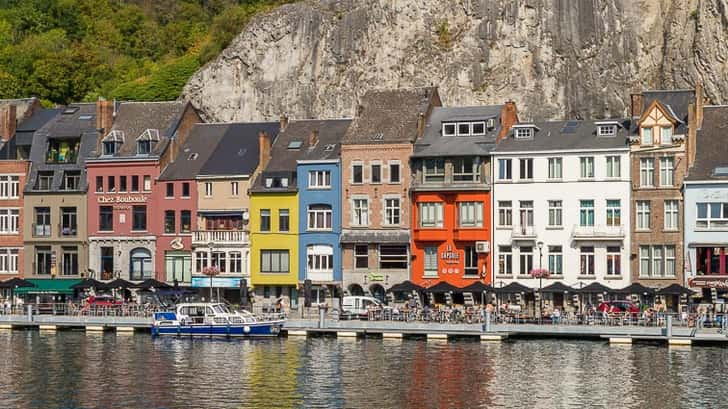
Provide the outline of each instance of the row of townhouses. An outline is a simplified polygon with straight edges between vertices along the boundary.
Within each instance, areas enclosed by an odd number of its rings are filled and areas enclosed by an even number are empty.
[[[722,139],[728,130],[728,107],[706,105],[701,89],[633,93],[627,117],[592,120],[521,121],[514,101],[495,106],[443,107],[436,87],[368,91],[359,101],[353,118],[318,120],[288,120],[252,123],[205,123],[188,102],[115,102],[102,100],[51,109],[41,108],[36,99],[0,101],[0,280],[17,276],[33,279],[46,293],[71,294],[70,286],[80,278],[143,280],[153,278],[186,287],[217,287],[234,302],[243,278],[258,299],[282,299],[297,308],[305,289],[314,303],[349,294],[369,294],[384,298],[386,289],[407,279],[426,288],[444,282],[460,288],[479,282],[501,288],[516,283],[531,289],[560,282],[574,289],[596,284],[615,289],[638,283],[652,288],[677,284],[706,289],[728,287],[726,256],[728,221],[728,164]],[[533,270],[549,270],[546,282],[533,277]],[[221,273],[212,280],[202,273],[213,266]]]

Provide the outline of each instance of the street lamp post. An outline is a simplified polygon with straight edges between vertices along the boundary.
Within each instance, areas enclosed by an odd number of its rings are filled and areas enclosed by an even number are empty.
[[[209,254],[209,261],[211,268],[212,266],[212,255],[214,247],[214,244],[211,240],[208,244]],[[213,274],[210,274],[210,302],[212,302],[213,296]]]
[[[541,271],[539,274],[539,313],[538,311],[539,317],[539,323],[541,323],[542,317],[542,310],[543,312],[542,306],[543,302],[542,285],[542,280],[543,276],[542,269],[542,250],[544,245],[543,241],[537,241],[537,245],[539,252],[539,270]]]

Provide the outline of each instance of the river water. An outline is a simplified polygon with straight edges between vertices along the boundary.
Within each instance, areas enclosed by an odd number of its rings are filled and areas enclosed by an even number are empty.
[[[728,349],[705,347],[672,350],[662,346],[610,346],[603,342],[555,340],[523,340],[501,343],[484,343],[467,341],[437,342],[410,340],[303,338],[245,341],[172,339],[153,339],[147,334],[123,335],[74,332],[0,331],[0,408],[276,408],[293,407],[316,408],[484,408],[495,407],[522,408],[596,407],[613,408],[712,408],[728,406]]]

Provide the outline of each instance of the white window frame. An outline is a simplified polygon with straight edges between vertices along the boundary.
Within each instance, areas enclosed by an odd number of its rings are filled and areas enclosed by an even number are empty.
[[[239,183],[236,181],[232,181],[230,187],[231,185],[231,196],[235,197],[239,196]]]
[[[423,248],[424,273],[424,277],[438,277],[438,251],[437,246],[427,246]]]
[[[19,249],[13,248],[0,248],[0,274],[18,274]]]
[[[308,207],[307,212],[307,228],[311,231],[331,231],[333,224],[333,213],[331,205],[321,204],[313,204]]]
[[[0,200],[17,199],[19,198],[19,176],[13,175],[0,175]]]
[[[472,246],[465,246],[463,250],[463,277],[474,277],[478,276],[478,254],[475,250],[475,247],[471,245]]]
[[[608,124],[610,125],[598,125],[598,136],[603,137],[612,137],[616,136],[617,130],[617,126],[612,124]]]
[[[205,197],[212,197],[213,191],[213,183],[211,182],[205,182]]]
[[[513,252],[511,246],[499,246],[498,253],[498,275],[509,276],[513,276]]]
[[[519,180],[530,181],[534,179],[534,158],[519,158]]]
[[[483,227],[483,202],[471,201],[466,202],[458,202],[458,225],[461,227]]]
[[[639,231],[649,231],[651,228],[651,202],[646,200],[636,200],[636,224],[635,228]]]
[[[664,230],[669,231],[675,231],[679,230],[679,200],[665,200],[663,205],[664,207]]]
[[[515,127],[514,137],[517,139],[529,139],[533,137],[533,128],[531,127],[517,127],[516,129]]]
[[[425,159],[422,161],[422,165],[423,183],[443,183],[445,180],[445,160],[441,158],[434,158],[432,159]],[[435,164],[432,168],[428,167],[429,164]]]
[[[442,125],[442,135],[445,136],[456,136],[457,132],[457,123],[453,122],[443,122]],[[452,127],[452,132],[447,132],[447,127]]]
[[[331,189],[331,172],[328,170],[312,170],[308,172],[309,179],[308,182],[308,189]]]
[[[616,277],[621,276],[621,248],[618,246],[607,246],[606,251],[606,270],[605,275],[612,277]]]
[[[369,197],[353,197],[351,202],[352,210],[352,225],[361,227],[369,225]]]
[[[553,275],[559,276],[563,275],[563,247],[559,245],[557,246],[548,246],[548,266],[549,272]]]
[[[594,157],[592,156],[579,157],[580,163],[580,179],[593,179],[595,176]]]
[[[595,248],[592,246],[583,246],[579,248],[580,261],[580,265],[579,276],[587,276],[591,277],[595,276],[595,270],[596,266],[595,261]],[[590,263],[591,265],[591,271],[590,268]],[[591,249],[591,251],[588,250]]]
[[[654,187],[654,158],[640,158],[640,187]]]
[[[512,227],[513,223],[513,206],[512,201],[498,201],[498,227]]]
[[[419,221],[418,225],[422,228],[439,228],[443,227],[444,207],[444,202],[420,202],[418,205]]]
[[[509,181],[513,180],[512,175],[512,159],[508,158],[509,159],[498,159],[498,180],[505,181]],[[502,174],[505,173],[505,175]]]
[[[652,127],[641,127],[640,130],[640,135],[641,145],[644,146],[650,146],[654,144],[654,131]],[[649,139],[648,140],[647,135],[649,135]]]
[[[698,202],[696,205],[696,229],[721,230],[728,230],[728,217],[725,215],[728,214],[728,202],[724,203],[718,202]],[[706,216],[701,218],[700,213],[701,207],[705,207]],[[718,217],[713,217],[713,208],[717,208],[718,212]]]
[[[282,274],[290,273],[290,252],[286,249],[263,249],[260,254],[261,260],[260,268],[261,273]],[[274,270],[274,258],[277,259],[278,268]],[[268,268],[266,268],[266,258],[268,258]]]
[[[333,253],[334,255],[333,247],[329,245],[309,245],[307,248],[307,272],[320,273],[332,273],[334,269]]]
[[[607,199],[605,204],[606,208],[606,226],[621,226],[621,199]],[[616,221],[617,217],[619,219],[617,223]],[[616,201],[616,206],[614,205]]]
[[[621,178],[621,158],[617,154],[613,156],[606,156],[606,178]]]
[[[383,197],[384,219],[384,225],[391,226],[397,226],[401,224],[402,220],[402,211],[401,207],[402,201],[400,197],[396,196]]]
[[[563,200],[548,200],[548,214],[547,227],[563,227]]]
[[[672,145],[673,128],[672,124],[668,126],[661,126],[660,129],[660,143],[663,145]]]
[[[528,276],[533,268],[533,262],[534,254],[533,247],[520,247],[519,252],[519,276]]]
[[[480,182],[480,167],[479,158],[475,157],[459,157],[461,158],[456,158],[452,161],[453,175],[453,182]],[[465,169],[466,161],[472,161],[469,170]]]
[[[0,234],[19,234],[19,216],[20,208],[0,208]]]
[[[660,157],[660,180],[659,182],[661,187],[669,187],[674,186],[674,157],[670,156]]]
[[[244,265],[243,263],[242,252],[238,251],[231,251],[228,253],[229,267],[228,271],[231,273],[243,273]]]
[[[551,157],[547,159],[548,163],[548,179],[553,180],[559,180],[563,178],[563,161],[561,157]]]

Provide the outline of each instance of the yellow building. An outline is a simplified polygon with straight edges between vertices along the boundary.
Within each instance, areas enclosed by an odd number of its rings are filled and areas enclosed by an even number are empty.
[[[302,136],[292,132],[286,132],[288,120],[282,117],[278,136],[270,148],[270,152],[261,152],[261,163],[266,163],[265,168],[256,177],[250,188],[251,276],[252,294],[257,306],[274,306],[280,298],[286,308],[298,308],[299,286],[299,242],[298,196],[296,174],[297,161],[306,147]]]

